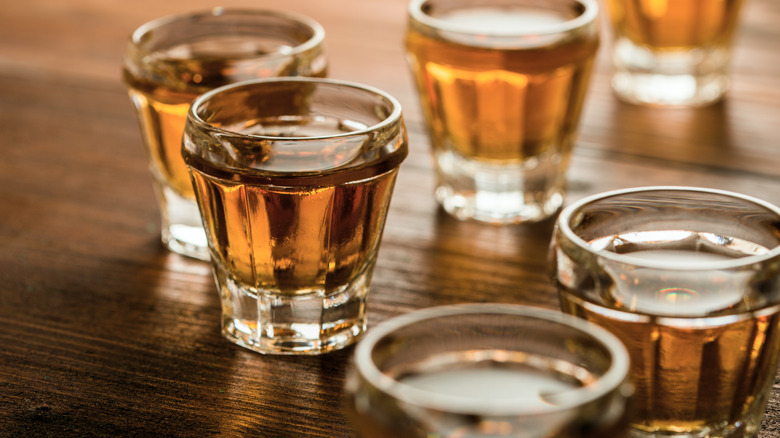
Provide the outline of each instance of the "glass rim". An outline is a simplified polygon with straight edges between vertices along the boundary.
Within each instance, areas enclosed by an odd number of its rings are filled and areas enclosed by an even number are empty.
[[[298,142],[311,141],[318,141],[351,137],[356,136],[364,136],[371,132],[379,131],[393,124],[400,122],[402,118],[402,110],[400,102],[389,94],[377,88],[367,85],[349,81],[327,78],[305,77],[274,77],[242,81],[225,85],[215,88],[200,95],[192,101],[187,117],[188,121],[194,123],[200,129],[236,138],[247,138],[271,141],[294,141]],[[198,114],[197,110],[214,97],[219,94],[237,89],[250,87],[261,86],[270,83],[306,83],[352,89],[383,98],[392,107],[392,111],[382,120],[377,123],[358,130],[335,134],[315,136],[273,136],[254,134],[246,134],[214,126],[205,120]]]
[[[280,56],[289,57],[308,51],[323,43],[325,36],[324,27],[317,21],[305,15],[292,12],[269,9],[236,8],[220,6],[208,9],[167,15],[153,19],[142,24],[131,33],[130,41],[134,46],[139,47],[143,45],[142,41],[144,36],[153,31],[183,21],[201,17],[245,16],[268,17],[282,18],[292,23],[302,24],[312,30],[312,36],[305,41],[290,48],[290,52],[280,53],[269,53],[262,56]]]
[[[354,354],[354,365],[358,372],[373,386],[396,399],[415,406],[460,414],[474,414],[484,416],[504,416],[511,415],[532,416],[564,411],[592,402],[627,383],[630,359],[627,349],[617,337],[605,329],[587,321],[554,310],[531,306],[516,304],[482,303],[463,303],[459,304],[436,306],[411,312],[394,317],[369,330],[356,347]],[[593,384],[566,391],[567,398],[561,404],[550,405],[550,409],[524,411],[518,405],[516,400],[499,400],[486,403],[482,400],[471,400],[455,398],[420,389],[397,380],[382,372],[372,360],[372,352],[377,343],[397,329],[426,320],[450,316],[479,314],[492,315],[500,314],[541,320],[564,325],[587,334],[606,348],[611,357],[610,365],[603,375],[599,376]]]
[[[544,35],[546,36],[571,32],[578,30],[597,20],[599,8],[597,0],[571,0],[572,3],[578,3],[584,6],[584,12],[573,19],[557,24],[551,25],[543,30],[537,28],[531,31],[503,32],[478,32],[466,27],[441,20],[429,15],[422,10],[423,6],[431,0],[410,0],[408,7],[408,14],[414,20],[431,28],[453,34],[471,36],[484,36],[504,39],[505,38],[519,38],[536,35]]]
[[[770,248],[766,253],[750,255],[733,259],[709,261],[698,263],[694,266],[683,266],[672,261],[664,261],[641,259],[602,249],[595,249],[572,230],[570,224],[575,215],[586,205],[599,201],[623,195],[646,192],[660,192],[664,191],[708,193],[732,198],[759,206],[774,214],[780,219],[780,207],[758,198],[731,191],[711,188],[683,186],[645,186],[612,190],[587,196],[569,205],[562,210],[556,221],[556,227],[563,236],[578,247],[588,253],[607,260],[624,265],[653,269],[675,271],[703,271],[733,269],[748,267],[780,256],[780,245]]]

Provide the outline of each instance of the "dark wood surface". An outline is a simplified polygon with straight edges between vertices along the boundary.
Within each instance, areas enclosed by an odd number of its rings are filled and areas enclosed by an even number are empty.
[[[343,376],[352,349],[320,357],[265,357],[224,341],[219,332],[219,304],[209,265],[170,254],[159,244],[159,218],[137,124],[119,74],[126,38],[135,27],[157,16],[214,6],[206,1],[29,0],[4,2],[0,11],[0,376],[0,436],[351,436],[340,410]],[[516,303],[557,308],[556,293],[548,278],[546,256],[552,221],[534,225],[497,227],[455,221],[441,212],[433,201],[433,171],[416,98],[402,52],[406,0],[268,0],[264,2],[223,1],[223,6],[262,6],[295,10],[315,18],[326,27],[331,77],[363,82],[389,91],[403,103],[412,147],[398,180],[369,299],[369,328],[394,315],[429,306],[470,301]],[[723,103],[703,109],[656,110],[622,104],[613,97],[608,84],[608,32],[604,39],[569,176],[568,201],[603,190],[653,184],[697,185],[739,191],[780,204],[780,4],[775,0],[747,0],[734,50],[732,91]],[[761,438],[780,436],[780,385],[775,384]]]

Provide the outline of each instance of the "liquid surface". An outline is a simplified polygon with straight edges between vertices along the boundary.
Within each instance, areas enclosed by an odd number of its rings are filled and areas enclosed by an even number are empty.
[[[401,380],[405,384],[441,395],[470,399],[476,402],[485,401],[513,400],[519,406],[523,405],[536,406],[549,406],[548,398],[550,395],[572,390],[580,386],[562,380],[549,370],[545,371],[529,367],[500,368],[492,367],[474,367],[465,369],[445,370],[409,376]]]
[[[457,10],[436,16],[435,18],[451,25],[455,25],[459,30],[476,33],[484,33],[496,35],[509,35],[524,34],[548,30],[552,26],[560,25],[572,18],[549,10],[529,8],[471,8],[464,10]]]
[[[294,48],[288,41],[267,39],[246,38],[239,35],[224,35],[222,36],[212,36],[204,40],[192,40],[182,44],[178,44],[155,52],[151,55],[150,62],[157,63],[163,63],[186,62],[190,60],[227,59],[256,59],[263,56],[277,54],[284,56],[291,54]]]
[[[689,287],[693,284],[698,285],[702,282],[682,283],[675,286],[672,282],[663,281],[660,288],[647,292],[627,286],[618,288],[616,298],[632,311],[652,314],[669,315],[696,315],[709,313],[729,308],[739,303],[744,296],[739,288],[717,287],[702,289]],[[695,269],[704,267],[714,262],[729,261],[731,257],[719,254],[673,250],[649,250],[629,253],[629,258],[650,261],[673,262],[677,267]],[[638,277],[632,277],[633,282]]]
[[[238,124],[219,126],[224,129],[244,134],[268,137],[295,138],[300,140],[278,141],[273,146],[260,140],[248,150],[241,150],[225,142],[221,145],[227,152],[219,159],[220,163],[228,167],[247,168],[260,171],[293,173],[298,172],[312,172],[333,169],[346,165],[356,166],[362,164],[366,147],[370,144],[369,135],[356,135],[352,137],[345,137],[337,141],[319,140],[315,137],[333,136],[366,129],[366,125],[356,121],[322,116],[285,116],[281,118],[267,118],[255,120],[245,120]],[[216,154],[212,153],[209,160],[217,161]],[[299,139],[311,139],[307,141]]]
[[[682,250],[643,250],[631,252],[627,255],[631,258],[648,261],[657,261],[670,262],[682,268],[699,268],[704,267],[716,261],[726,261],[732,258],[724,255],[701,252],[690,252]]]
[[[725,262],[747,256],[766,253],[768,248],[733,237],[682,230],[660,230],[654,231],[627,233],[593,240],[590,244],[595,249],[620,253],[625,261],[636,264],[635,268],[628,269],[618,262],[604,262],[604,268],[613,280],[609,292],[599,295],[604,299],[600,304],[620,310],[660,316],[689,316],[693,317],[728,312],[750,298],[744,295],[750,292],[745,285],[752,271],[721,271]]]

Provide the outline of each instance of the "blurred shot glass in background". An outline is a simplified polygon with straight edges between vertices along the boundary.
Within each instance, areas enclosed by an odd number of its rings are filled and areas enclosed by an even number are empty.
[[[499,437],[547,438],[612,438],[625,436],[627,410],[632,388],[627,382],[629,366],[628,352],[616,337],[597,326],[558,311],[508,304],[461,304],[423,309],[391,319],[373,328],[356,347],[345,385],[347,415],[360,438]]]
[[[407,138],[400,105],[394,98],[378,90],[358,84],[309,78],[279,78],[230,84],[199,96],[193,103],[186,125],[182,153],[190,170],[205,227],[215,276],[222,302],[222,330],[225,336],[237,344],[262,353],[297,354],[317,354],[339,349],[354,342],[365,331],[365,304],[398,169],[407,154]]]
[[[543,220],[557,212],[563,203],[565,177],[596,52],[599,45],[598,6],[595,0],[412,0],[409,4],[406,43],[407,58],[415,79],[431,142],[438,179],[435,196],[444,209],[455,217],[500,224]]]
[[[660,106],[702,106],[720,100],[728,89],[731,48],[743,0],[607,0],[607,11],[612,23],[613,35],[612,48],[613,71],[612,86],[618,97],[628,102]]]
[[[633,438],[655,437],[756,437],[777,369],[780,346],[780,246],[780,209],[748,196],[716,190],[680,187],[648,187],[609,192],[578,201],[564,209],[557,221],[551,254],[563,310],[605,327],[623,341],[631,356],[631,378],[635,387],[634,414],[630,420]]]
[[[196,204],[191,181],[181,156],[181,143],[187,112],[193,99],[204,92],[223,85],[244,80],[281,76],[326,76],[327,63],[323,47],[324,31],[320,25],[309,18],[284,12],[258,10],[216,8],[212,10],[165,17],[144,24],[133,33],[128,43],[124,61],[123,76],[136,110],[149,161],[162,218],[161,235],[163,243],[174,252],[208,261],[206,240]]]

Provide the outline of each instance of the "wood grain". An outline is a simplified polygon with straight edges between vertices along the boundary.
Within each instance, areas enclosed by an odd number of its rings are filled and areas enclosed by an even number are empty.
[[[31,0],[5,3],[0,18],[0,338],[0,436],[169,436],[348,437],[352,434],[340,410],[343,380],[351,349],[321,357],[265,357],[225,342],[219,332],[219,304],[209,265],[168,253],[159,242],[158,213],[136,121],[119,74],[126,38],[135,27],[157,16],[213,6],[205,1],[151,1]],[[262,6],[303,12],[325,25],[331,77],[364,82],[392,93],[403,103],[412,147],[398,180],[369,299],[370,327],[398,314],[433,305],[473,301],[519,303],[557,309],[556,293],[548,278],[546,257],[552,223],[499,227],[457,221],[440,212],[432,197],[434,178],[427,140],[401,47],[406,8],[403,0],[335,0],[326,2],[268,0]],[[726,102],[696,110],[659,110],[620,104],[609,90],[606,41],[588,98],[569,178],[568,201],[608,189],[653,184],[697,185],[740,191],[780,204],[780,149],[776,138],[780,116],[780,5],[774,0],[747,1],[735,49],[732,89]],[[775,384],[761,438],[780,436],[780,387]],[[226,1],[225,6],[258,6],[256,2]]]

